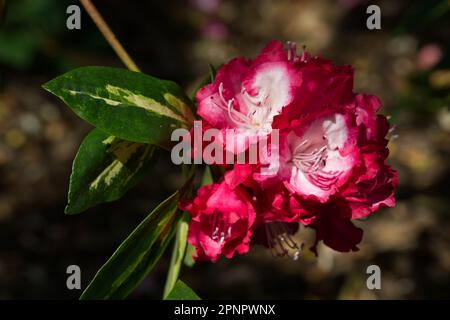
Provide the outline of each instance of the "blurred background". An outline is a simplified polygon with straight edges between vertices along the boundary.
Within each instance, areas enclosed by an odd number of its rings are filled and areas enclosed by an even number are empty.
[[[144,73],[176,81],[191,92],[208,71],[208,64],[218,65],[237,55],[254,56],[271,39],[290,40],[306,46],[310,53],[332,59],[338,64],[351,64],[356,69],[355,90],[378,95],[384,103],[383,113],[389,115],[396,129],[391,133],[390,162],[399,172],[398,204],[395,208],[378,212],[365,221],[357,223],[366,231],[358,253],[340,254],[320,246],[318,260],[307,253],[298,261],[273,258],[268,250],[255,247],[246,255],[215,263],[198,263],[192,268],[184,267],[181,276],[202,298],[394,299],[450,298],[450,156],[450,1],[444,0],[408,1],[318,0],[187,0],[143,1],[95,0],[95,4]],[[80,30],[68,30],[66,8],[77,1],[55,0],[11,0],[0,24],[0,299],[78,298],[80,292],[66,289],[66,267],[73,263],[81,267],[83,288],[87,285],[97,270],[152,208],[174,190],[179,183],[179,169],[171,165],[168,157],[163,156],[153,169],[150,177],[117,202],[101,205],[76,216],[64,216],[64,209],[72,160],[81,141],[90,128],[58,100],[41,89],[42,83],[78,66],[92,65],[123,66],[83,10]],[[130,298],[161,298],[169,257],[167,253],[152,273]],[[366,288],[366,267],[375,263],[381,267],[382,289],[371,291]],[[366,9],[371,3],[381,7],[381,30],[368,30]]]

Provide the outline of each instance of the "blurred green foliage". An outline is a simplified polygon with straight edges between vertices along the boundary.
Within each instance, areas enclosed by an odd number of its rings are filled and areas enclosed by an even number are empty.
[[[0,32],[0,63],[22,70],[29,68],[33,62],[37,54],[41,54],[47,52],[51,46],[54,38],[61,36],[65,31],[65,12],[67,5],[67,1],[41,0],[16,0],[8,2],[8,12],[5,16]],[[5,0],[0,0],[0,15],[4,10]]]
[[[450,2],[447,0],[430,0],[428,1],[423,1],[411,2],[411,6],[407,9],[402,19],[399,24],[394,33],[400,34],[401,33],[421,30],[426,29],[436,29],[436,23],[440,18],[444,17],[446,13],[450,11]]]

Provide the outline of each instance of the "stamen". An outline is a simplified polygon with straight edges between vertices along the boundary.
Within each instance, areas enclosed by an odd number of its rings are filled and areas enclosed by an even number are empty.
[[[226,106],[227,104],[227,102],[223,95],[223,83],[222,81],[219,85],[218,92],[219,90],[219,95],[222,100],[222,101]]]
[[[272,256],[279,258],[287,256],[294,260],[298,260],[300,256],[301,251],[303,247],[303,244],[299,245],[293,240],[288,231],[285,223],[281,222],[269,222],[264,225],[266,235],[269,247],[270,247]]]
[[[266,223],[264,227],[265,227],[265,230],[268,243],[271,250],[271,253],[274,258],[280,258],[285,256],[286,254],[286,250],[281,246],[279,244],[277,236],[274,232],[274,230],[270,227],[273,222],[271,223]]]
[[[214,212],[212,219],[211,228],[212,226],[211,237],[214,240],[216,240],[218,232],[217,221],[218,219],[218,215],[215,213]]]
[[[211,235],[210,237],[212,240],[221,244],[231,237],[232,230],[232,226],[228,224],[225,220],[219,218],[219,214],[215,212],[212,217],[211,226]]]
[[[272,109],[270,104],[265,105],[268,98],[268,94],[262,94],[255,96],[251,96],[243,87],[241,93],[248,111],[246,115],[234,108],[235,99],[226,100],[223,93],[224,87],[222,82],[218,86],[218,91],[221,103],[217,103],[213,101],[217,106],[224,110],[226,110],[231,121],[235,124],[245,129],[254,130],[262,130],[266,128],[266,124],[271,122],[274,119],[271,116]],[[259,97],[263,95],[263,98]]]
[[[302,169],[302,171],[309,172],[314,172],[318,170],[321,165],[325,163],[326,157],[326,151],[327,147],[325,146],[319,149],[315,149],[309,153],[301,152],[300,153],[298,149],[306,142],[303,142],[295,148],[294,151],[293,161],[296,165],[298,167]]]
[[[252,129],[252,126],[250,124],[250,119],[240,112],[233,108],[234,98],[233,98],[228,101],[225,98],[223,94],[223,83],[221,82],[218,89],[220,98],[223,105],[219,104],[214,101],[215,104],[221,108],[227,111],[229,117],[231,121],[235,123],[236,125],[241,126],[248,129]]]
[[[386,135],[386,139],[391,141],[397,139],[399,137],[398,134],[395,133],[397,129],[398,128],[394,125],[390,127]]]
[[[295,42],[287,41],[287,47],[288,45],[287,54],[287,60],[293,62],[293,64],[296,64],[298,59],[297,54],[296,44]]]
[[[292,161],[295,166],[305,174],[310,182],[324,190],[330,190],[337,181],[342,173],[338,171],[331,171],[323,170],[326,166],[328,145],[325,145],[308,152],[301,151],[309,148],[308,140],[306,139],[294,147]],[[326,141],[326,135],[322,136]]]
[[[306,45],[303,45],[302,47],[301,62],[306,62]]]
[[[306,138],[305,140],[304,140],[299,144],[297,145],[293,151],[293,155],[294,153],[295,155],[298,150],[300,148],[305,145],[308,141]]]
[[[251,95],[247,92],[245,88],[244,89],[243,87],[241,92],[243,96],[246,101],[246,103],[248,103],[254,106],[258,106],[257,107],[261,106],[261,101],[260,97],[256,96],[256,97]]]

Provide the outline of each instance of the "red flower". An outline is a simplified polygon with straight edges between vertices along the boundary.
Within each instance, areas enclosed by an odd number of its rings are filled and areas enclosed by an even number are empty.
[[[316,238],[337,251],[355,251],[362,238],[362,230],[354,226],[351,220],[368,216],[383,206],[390,207],[395,205],[394,190],[397,185],[397,173],[385,163],[388,154],[386,134],[390,128],[386,117],[377,114],[381,104],[378,97],[353,93],[353,69],[348,66],[334,66],[331,61],[311,56],[304,52],[299,56],[290,48],[286,52],[280,42],[272,41],[254,61],[236,58],[218,70],[214,83],[206,86],[197,93],[198,114],[207,122],[206,126],[224,130],[232,128],[236,141],[247,141],[240,148],[228,150],[237,153],[248,151],[249,138],[266,139],[271,142],[269,135],[274,129],[279,130],[279,145],[271,146],[270,152],[278,152],[278,164],[263,162],[261,158],[257,164],[236,164],[225,173],[224,182],[220,184],[201,189],[190,210],[193,217],[188,239],[197,247],[197,255],[215,260],[220,253],[231,257],[235,250],[242,252],[248,250],[250,228],[255,220],[254,229],[261,230],[261,226],[270,227],[269,234],[277,235],[265,241],[253,241],[272,247],[273,243],[285,248],[294,243],[285,235],[291,235],[284,226],[300,224],[316,229]],[[211,231],[217,229],[216,216],[206,212],[217,212],[228,228],[233,221],[240,221],[242,226],[233,241],[225,237],[221,242],[213,241]],[[238,193],[242,201],[240,219],[231,218],[229,207],[235,202]],[[220,201],[214,196],[220,190]],[[259,239],[264,232],[257,231]],[[220,224],[220,233],[225,228]]]
[[[318,206],[316,208],[315,218],[308,225],[316,230],[316,242],[312,249],[316,253],[316,244],[322,240],[324,244],[333,249],[342,252],[355,251],[359,250],[356,245],[362,240],[363,230],[354,226],[355,225],[351,222],[352,214],[352,210],[345,201],[333,200],[324,205]]]
[[[207,185],[199,189],[196,197],[192,200],[181,207],[190,213],[192,218],[189,227],[188,238],[188,242],[197,248],[194,257],[195,259],[216,261],[221,254],[228,258],[232,258],[235,252],[242,254],[249,250],[250,237],[252,233],[251,228],[255,220],[256,213],[249,194],[241,187],[231,189],[225,182],[218,184]]]

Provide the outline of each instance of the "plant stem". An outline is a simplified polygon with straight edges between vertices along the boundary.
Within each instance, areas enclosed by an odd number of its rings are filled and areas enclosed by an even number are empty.
[[[79,0],[107,41],[127,68],[132,71],[141,72],[140,70],[132,59],[128,54],[121,44],[117,39],[112,31],[101,15],[97,10],[90,0]]]

